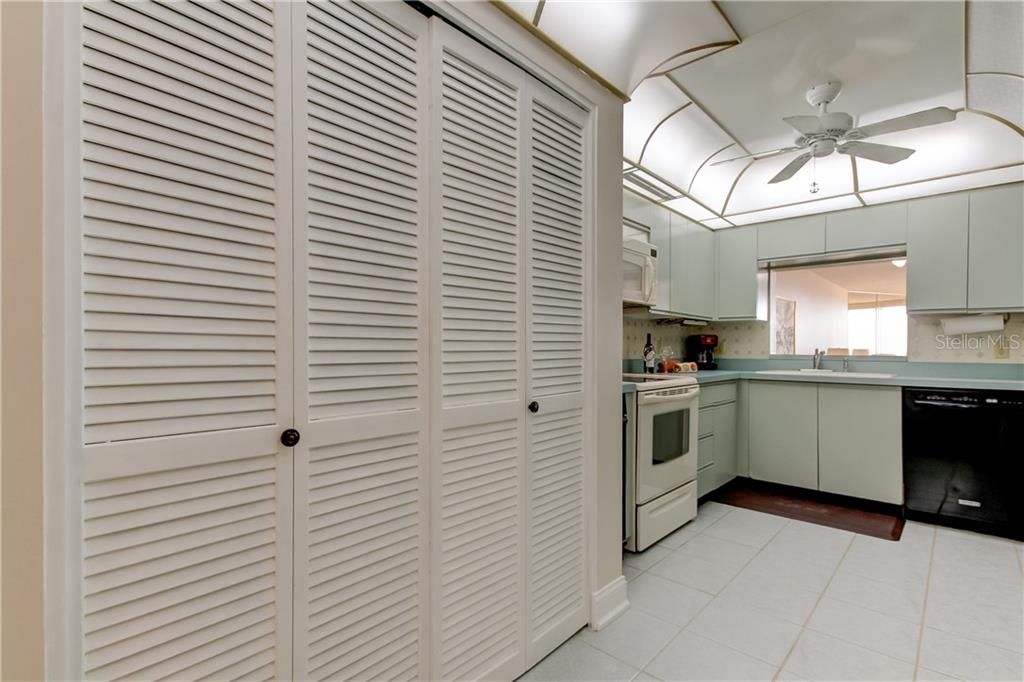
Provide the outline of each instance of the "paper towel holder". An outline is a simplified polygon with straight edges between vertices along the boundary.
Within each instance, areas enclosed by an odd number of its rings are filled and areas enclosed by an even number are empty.
[[[945,335],[977,334],[991,332],[1002,332],[1009,318],[1009,314],[984,314],[966,315],[939,319]]]

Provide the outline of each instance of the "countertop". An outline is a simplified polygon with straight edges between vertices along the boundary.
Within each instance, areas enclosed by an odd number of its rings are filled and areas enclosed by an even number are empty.
[[[710,370],[693,373],[699,384],[708,384],[742,379],[765,381],[784,381],[891,386],[904,386],[934,388],[947,388],[1024,391],[1024,381],[1013,380],[929,377],[895,375],[889,378],[845,376],[839,372],[831,374],[809,374],[805,376],[791,375],[767,374],[751,370],[738,371],[730,370]]]

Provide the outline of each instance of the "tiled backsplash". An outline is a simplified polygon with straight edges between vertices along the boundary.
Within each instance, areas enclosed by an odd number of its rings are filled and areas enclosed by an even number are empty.
[[[912,362],[1009,363],[1024,364],[1024,314],[1012,314],[1002,333],[947,337],[942,334],[941,316],[913,316],[909,318],[908,341],[908,360]],[[770,352],[770,322],[752,321],[735,321],[713,322],[705,326],[689,327],[672,324],[658,324],[654,321],[625,318],[623,325],[623,358],[640,358],[648,331],[652,334],[655,349],[659,356],[665,346],[671,347],[675,356],[683,357],[685,337],[692,334],[715,334],[719,336],[718,358],[727,359],[767,359]]]
[[[682,358],[684,351],[684,339],[691,334],[714,334],[719,336],[719,347],[716,355],[721,358],[767,358],[769,354],[769,323],[756,321],[730,321],[709,323],[705,326],[681,326],[677,324],[661,324],[648,320],[625,318],[623,324],[623,358],[640,358],[646,339],[646,333],[651,333],[656,353],[660,355],[666,346],[671,347],[674,356]]]

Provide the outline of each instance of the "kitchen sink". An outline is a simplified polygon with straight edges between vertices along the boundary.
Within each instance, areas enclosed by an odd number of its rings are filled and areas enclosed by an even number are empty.
[[[796,376],[820,375],[825,376],[872,379],[892,378],[894,374],[882,373],[838,371],[824,369],[802,369],[798,370],[760,370],[755,372],[758,374],[775,375]]]

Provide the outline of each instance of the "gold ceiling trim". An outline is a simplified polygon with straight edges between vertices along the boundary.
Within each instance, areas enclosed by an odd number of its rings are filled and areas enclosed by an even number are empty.
[[[672,69],[657,72],[653,72],[647,76],[647,78],[665,75],[667,75],[673,71],[680,69],[711,57],[738,45],[740,43],[732,43],[714,51],[685,62]]]
[[[853,193],[863,207],[867,205],[866,203],[860,195],[858,169],[855,155],[850,155],[851,168],[853,183]]]
[[[689,101],[668,114],[655,125],[651,132],[647,137],[642,147],[640,156],[637,165],[641,165],[647,148],[650,141],[659,128],[667,121],[674,116],[684,110],[692,104],[692,101]]]
[[[1008,127],[1024,138],[1024,129],[1012,122],[998,115],[982,110],[969,107],[966,107],[962,110],[971,113],[972,113],[986,117],[996,121]]]
[[[539,0],[534,14],[533,21],[534,25],[539,27],[539,24],[546,0]]]
[[[847,192],[834,195],[801,201],[792,202],[784,204],[770,206],[732,213],[727,215],[723,215],[724,218],[729,218],[748,215],[773,210],[780,209],[809,204],[850,197],[857,198],[853,192]],[[788,219],[784,217],[772,219],[766,222],[772,222],[775,220],[783,220]],[[837,210],[850,210],[848,209],[834,209]],[[803,216],[791,216],[794,218]],[[885,188],[876,188],[879,189],[887,189]]]
[[[698,167],[690,181],[687,190],[688,192],[692,190],[692,186],[699,173],[710,160],[723,151],[734,145],[734,143],[730,143],[706,157]]]
[[[967,72],[966,76],[970,77],[971,76],[987,75],[1004,76],[1012,77],[1024,80],[1024,75],[1011,72],[993,71],[981,71],[977,72]]]
[[[665,77],[669,79],[686,97],[731,139],[738,146],[747,154],[751,154],[750,150],[727,128],[714,116],[695,98],[687,91],[671,73],[667,73]]]
[[[716,47],[724,49],[738,45],[740,43],[734,39],[727,41],[718,41],[701,45],[684,50],[665,59],[653,68],[649,75],[645,79],[667,73],[672,70],[692,63],[711,55],[706,55],[694,60],[663,71],[658,71],[666,64],[673,60],[691,53]],[[718,50],[710,54],[716,54],[722,50]]]
[[[551,49],[585,73],[590,78],[624,102],[630,101],[629,96],[624,93],[594,70],[588,66],[574,55],[560,45],[544,32],[501,0],[491,0],[491,4]]]
[[[715,9],[733,34],[737,42],[742,42],[742,38],[738,33],[734,26],[719,4],[716,0],[711,0],[711,4]]]
[[[752,166],[756,159],[751,159],[737,175],[732,184],[724,202],[719,216],[726,219],[726,209],[733,193],[739,181],[748,169]]]
[[[863,191],[867,193],[891,189],[933,181],[965,176],[992,171],[1018,167],[1024,167],[1023,161],[937,176],[876,187]],[[842,198],[855,196],[854,192],[850,192],[821,198],[770,206],[728,214],[723,211],[722,218],[727,220],[731,218],[760,212]],[[925,196],[933,196],[969,190],[956,189]],[[1010,184],[1023,181],[1014,180],[1007,183],[1000,184]],[[776,220],[782,220],[787,218],[780,218]],[[839,210],[850,210],[848,209],[835,209]]]

